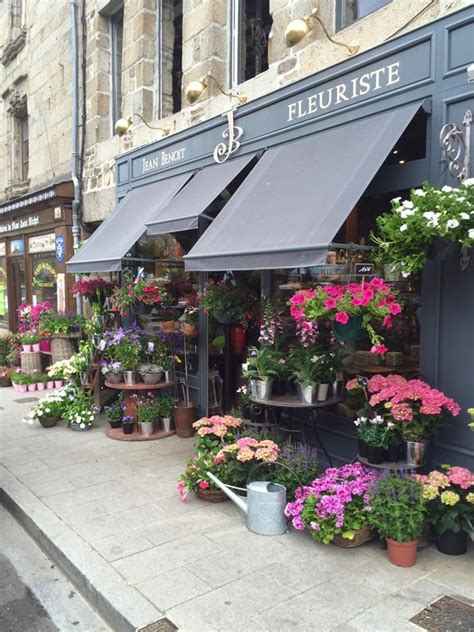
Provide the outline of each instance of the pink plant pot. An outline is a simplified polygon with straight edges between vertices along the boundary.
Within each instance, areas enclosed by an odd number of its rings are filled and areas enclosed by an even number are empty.
[[[55,383],[52,379],[51,381],[47,381],[46,386],[48,390],[50,390],[54,389]]]
[[[55,380],[54,383],[55,388],[61,388],[63,385],[63,380]]]
[[[43,340],[39,343],[40,347],[40,351],[45,352],[51,352],[51,341],[48,339],[44,339],[46,340]]]
[[[23,344],[22,347],[24,352],[31,352],[32,350],[32,345],[28,344]]]
[[[20,385],[22,384],[18,385],[18,392],[21,393],[26,393],[28,389],[27,386],[28,385]]]
[[[37,390],[40,391],[44,391],[45,389],[45,383],[41,382],[37,383],[36,382]]]
[[[40,343],[36,343],[32,345],[32,351],[35,352],[39,352],[40,350]]]
[[[37,384],[35,383],[31,383],[33,384],[28,384],[27,387],[28,392],[32,392],[36,391]]]
[[[12,383],[13,388],[15,392],[18,392],[18,385],[16,383]]]

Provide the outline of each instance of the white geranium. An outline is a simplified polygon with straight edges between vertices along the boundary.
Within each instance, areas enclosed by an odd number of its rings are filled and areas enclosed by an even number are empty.
[[[470,239],[474,240],[474,228],[470,229],[469,229],[468,233],[469,239]]]
[[[404,224],[400,227],[400,232],[403,232],[407,230],[408,226],[406,223]]]
[[[474,186],[474,178],[471,178],[464,180],[462,184],[465,186]]]
[[[418,196],[420,197],[424,197],[426,196],[426,192],[421,189],[417,189],[413,192]]]
[[[416,209],[405,209],[400,213],[400,217],[401,215],[402,219],[406,219],[406,218],[414,215],[416,211],[414,210]]]
[[[411,209],[414,207],[414,203],[412,201],[408,200],[404,200],[402,203],[403,206],[407,209]]]
[[[449,185],[444,185],[441,189],[442,192],[452,192],[454,190],[453,187],[447,186]]]
[[[449,219],[446,224],[448,228],[453,229],[453,228],[457,228],[459,225],[459,221],[455,219]]]
[[[460,214],[460,218],[463,220],[468,220],[470,219],[470,215],[469,214],[465,212],[461,212]]]

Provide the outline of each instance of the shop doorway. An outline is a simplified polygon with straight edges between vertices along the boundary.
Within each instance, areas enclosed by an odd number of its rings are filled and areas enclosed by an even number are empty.
[[[11,258],[9,262],[8,276],[11,295],[11,303],[10,307],[11,319],[11,328],[16,330],[18,324],[16,310],[20,304],[27,301],[26,272],[25,262],[23,257],[18,257],[16,258]]]

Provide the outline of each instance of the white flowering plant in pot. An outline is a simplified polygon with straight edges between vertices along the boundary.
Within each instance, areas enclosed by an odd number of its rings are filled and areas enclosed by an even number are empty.
[[[402,275],[406,277],[421,270],[429,256],[429,252],[434,242],[440,240],[446,243],[457,243],[462,248],[471,248],[474,244],[474,178],[465,180],[457,189],[446,185],[440,188],[424,183],[421,189],[412,189],[409,200],[401,200],[400,196],[391,201],[392,208],[390,212],[377,217],[377,233],[371,236],[382,250],[385,261],[401,268]]]

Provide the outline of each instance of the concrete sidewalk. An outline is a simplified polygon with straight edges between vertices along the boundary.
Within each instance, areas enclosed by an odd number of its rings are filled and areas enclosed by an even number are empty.
[[[277,632],[318,630],[375,631],[420,630],[408,619],[444,594],[474,601],[473,548],[463,557],[453,558],[439,554],[432,546],[420,551],[418,564],[409,570],[391,566],[377,542],[350,550],[316,544],[304,533],[291,532],[283,536],[268,538],[248,533],[242,516],[230,502],[212,505],[193,498],[182,504],[175,490],[185,460],[191,455],[194,442],[173,437],[155,442],[128,443],[109,440],[104,433],[105,423],[88,432],[73,432],[63,426],[50,429],[22,424],[22,419],[32,406],[30,394],[19,394],[10,389],[0,389],[0,500],[22,523],[115,630],[133,630],[165,617],[184,632]]]

